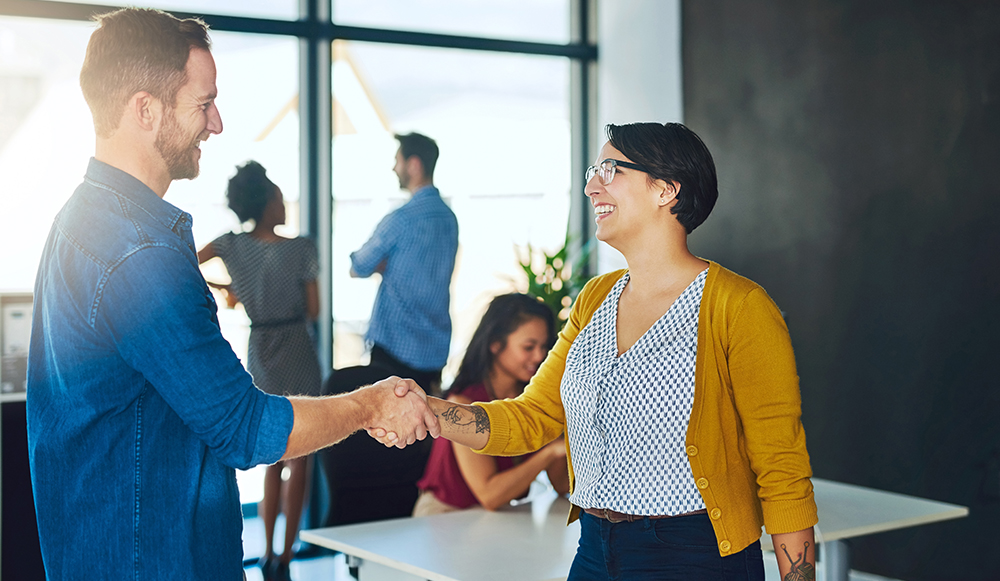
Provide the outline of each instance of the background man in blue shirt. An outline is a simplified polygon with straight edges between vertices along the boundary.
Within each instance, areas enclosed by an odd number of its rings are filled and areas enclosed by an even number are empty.
[[[95,122],[96,149],[83,182],[57,216],[46,243],[36,280],[27,394],[29,455],[42,555],[50,579],[242,579],[242,519],[234,470],[304,455],[337,442],[360,429],[387,422],[398,433],[400,446],[440,432],[419,391],[398,399],[390,392],[397,382],[393,378],[343,396],[327,398],[284,398],[258,391],[219,330],[216,305],[199,271],[189,215],[162,199],[172,181],[197,177],[201,142],[224,129],[216,104],[216,74],[205,23],[152,10],[125,9],[98,18],[100,25],[90,39],[80,81]]]
[[[451,338],[450,287],[458,246],[458,226],[456,217],[433,184],[433,175],[439,152],[436,143],[423,134],[395,135],[400,144],[394,168],[402,189],[412,193],[409,201],[383,218],[368,241],[351,256],[351,276],[367,277],[378,271],[382,276],[366,338],[372,345],[370,366],[381,368],[385,373],[414,379],[421,386],[436,393],[440,383],[441,371],[447,360]]]

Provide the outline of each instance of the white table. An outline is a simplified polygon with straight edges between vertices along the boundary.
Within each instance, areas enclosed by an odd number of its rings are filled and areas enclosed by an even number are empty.
[[[389,576],[381,572],[382,567],[369,567],[370,562],[410,574],[394,577],[398,579],[426,579],[434,581],[545,581],[565,578],[576,551],[580,533],[578,521],[566,527],[569,502],[550,493],[541,495],[532,502],[495,512],[476,509],[417,518],[398,519],[301,531],[300,539],[362,559],[361,579],[371,581]]]
[[[401,519],[302,531],[302,540],[360,558],[364,563],[361,581],[377,581],[381,579],[427,579],[433,581],[546,581],[565,578],[574,557],[579,537],[579,524],[565,525],[569,507],[566,500],[549,493],[541,495],[533,502],[493,513],[478,509],[419,518]],[[822,541],[820,574],[825,581],[848,581],[850,555],[844,539],[967,516],[966,507],[814,478],[813,482],[819,514],[817,541]],[[761,546],[771,550],[770,536],[764,535]]]

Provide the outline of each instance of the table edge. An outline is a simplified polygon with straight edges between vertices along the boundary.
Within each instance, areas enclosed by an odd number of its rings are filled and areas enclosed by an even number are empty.
[[[384,556],[319,534],[323,531],[334,527],[325,527],[317,529],[300,530],[299,536],[302,541],[320,546],[393,568],[403,572],[422,577],[430,581],[461,581],[429,570]]]

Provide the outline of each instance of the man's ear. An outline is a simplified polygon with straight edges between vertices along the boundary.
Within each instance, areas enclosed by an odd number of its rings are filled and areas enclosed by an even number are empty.
[[[408,171],[410,176],[417,178],[423,178],[425,174],[422,162],[419,157],[415,155],[411,155],[406,161]]]
[[[145,91],[141,91],[132,95],[128,102],[126,109],[125,117],[139,128],[145,131],[152,131],[156,130],[163,115],[163,106],[161,101]]]
[[[657,202],[659,206],[663,207],[672,205],[672,202],[675,202],[680,191],[680,184],[675,181],[656,180],[655,184],[659,191],[659,196]]]

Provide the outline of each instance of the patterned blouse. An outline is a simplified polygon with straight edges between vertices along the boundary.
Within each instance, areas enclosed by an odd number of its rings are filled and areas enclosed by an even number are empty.
[[[260,240],[247,233],[227,233],[211,242],[215,252],[224,262],[232,280],[233,291],[245,307],[251,322],[251,333],[249,338],[247,368],[253,377],[255,385],[265,392],[277,395],[320,395],[321,374],[314,342],[309,334],[305,286],[318,277],[317,249],[312,241],[303,237],[273,241]]]
[[[568,436],[576,485],[570,501],[583,508],[605,508],[634,515],[678,515],[706,508],[695,482],[685,448],[685,440],[694,397],[698,318],[707,272],[707,268],[687,287],[664,315],[622,355],[618,356],[616,323],[619,298],[629,279],[626,271],[570,347],[561,386],[561,393],[567,416]]]

